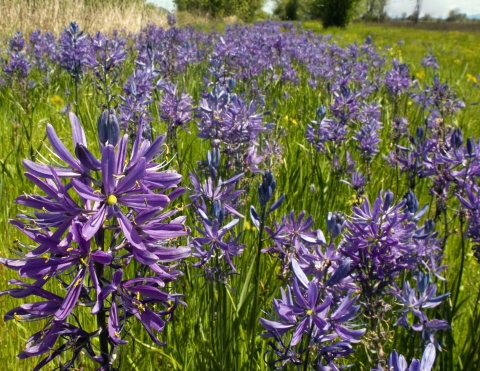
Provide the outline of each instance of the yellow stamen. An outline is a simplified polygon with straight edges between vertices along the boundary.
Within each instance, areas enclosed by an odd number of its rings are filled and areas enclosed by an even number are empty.
[[[69,252],[73,250],[73,247],[69,247],[69,249],[68,247],[66,251]]]
[[[184,207],[184,204],[183,203],[178,206],[175,206],[176,210],[181,211],[183,211]]]
[[[20,316],[16,314],[18,313],[14,312],[14,316],[13,314],[15,321],[19,322],[23,320],[24,319]]]
[[[134,302],[133,304],[141,311],[145,311],[145,307],[142,303],[138,303]]]
[[[111,206],[116,204],[117,203],[117,199],[115,195],[109,195],[107,199],[107,204]]]
[[[81,278],[77,279],[78,280],[74,283],[74,287],[77,287],[83,280],[83,278]]]

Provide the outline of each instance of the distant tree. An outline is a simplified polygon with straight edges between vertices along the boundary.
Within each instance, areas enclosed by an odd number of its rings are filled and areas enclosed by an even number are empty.
[[[418,22],[420,15],[421,8],[423,1],[424,0],[415,0],[415,7],[411,17],[414,22],[414,23],[418,23]]]
[[[312,9],[318,12],[321,19],[322,23],[325,28],[332,27],[346,27],[351,20],[353,16],[355,8],[359,3],[359,0],[312,0]]]
[[[309,0],[275,0],[275,6],[273,10],[273,15],[282,20],[301,20],[310,19],[315,17],[310,8],[311,4]]]
[[[294,21],[298,20],[298,13],[299,1],[297,0],[288,0],[285,10],[286,16],[288,20]]]
[[[423,16],[422,18],[421,16],[421,20],[424,21],[428,22],[433,20],[434,19],[429,13],[425,13]]]
[[[467,15],[465,14],[460,13],[459,9],[452,9],[454,10],[450,10],[447,18],[446,19],[447,22],[465,22],[467,19]]]
[[[388,0],[365,0],[364,8],[365,8],[364,18],[370,20],[381,20],[385,18],[386,14],[385,9],[388,2]]]
[[[227,0],[174,0],[175,5],[176,4],[179,11],[186,11],[196,13],[200,13],[212,16],[213,17],[225,17],[234,15],[245,21],[251,21],[254,17],[255,13],[263,7],[264,0],[237,0],[233,1]]]

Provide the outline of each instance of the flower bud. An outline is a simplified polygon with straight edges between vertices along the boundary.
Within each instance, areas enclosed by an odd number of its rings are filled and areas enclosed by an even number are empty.
[[[385,196],[383,207],[383,211],[387,211],[389,208],[393,200],[394,196],[392,192],[390,191],[386,191]]]
[[[416,135],[417,139],[422,140],[422,139],[424,136],[424,129],[420,126],[416,128]]]
[[[333,239],[335,239],[342,231],[346,221],[345,217],[342,213],[336,212],[329,212],[327,218],[327,228]]]
[[[470,137],[469,139],[468,137],[466,147],[468,155],[471,156],[472,156],[474,150],[474,146]]]
[[[78,143],[75,148],[75,152],[76,156],[82,165],[89,170],[98,171],[101,169],[101,162],[97,159],[95,157],[82,143]]]
[[[261,206],[265,206],[271,198],[276,187],[276,183],[274,179],[273,175],[270,170],[267,170],[262,176],[263,180],[261,185],[258,188],[258,193]]]
[[[411,213],[416,213],[416,210],[417,212],[419,206],[417,197],[415,195],[410,189],[404,196],[403,198],[405,201],[405,209],[407,210]]]
[[[228,87],[231,92],[235,87],[236,85],[236,80],[232,78],[231,77],[228,81]]]
[[[452,134],[450,139],[450,143],[451,147],[453,147],[457,149],[463,145],[463,137],[462,132],[460,128],[455,128]]]
[[[102,147],[108,144],[114,146],[118,143],[120,134],[120,127],[114,110],[112,108],[110,111],[106,110],[103,111],[97,122],[98,134],[99,140]]]
[[[345,258],[340,265],[336,270],[332,276],[326,281],[326,286],[332,286],[338,283],[343,279],[347,277],[350,274],[351,260],[350,258]]]
[[[325,117],[326,113],[326,109],[322,104],[321,106],[317,108],[316,113],[317,118],[318,122],[322,121]]]

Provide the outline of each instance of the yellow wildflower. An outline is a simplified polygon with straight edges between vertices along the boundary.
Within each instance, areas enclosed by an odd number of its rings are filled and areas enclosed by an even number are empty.
[[[424,71],[420,71],[415,74],[415,75],[417,79],[421,79],[425,77],[425,73]]]
[[[54,95],[54,96],[50,98],[50,102],[54,105],[56,109],[59,109],[63,107],[64,102],[62,98],[58,95]]]
[[[471,81],[475,83],[477,82],[477,78],[471,74],[467,73],[466,76],[467,80]]]

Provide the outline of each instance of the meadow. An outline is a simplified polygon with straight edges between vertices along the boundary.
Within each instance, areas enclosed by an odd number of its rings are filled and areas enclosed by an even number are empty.
[[[354,24],[346,29],[322,30],[318,23],[261,23],[192,27],[170,18],[159,25],[151,23],[126,31],[92,22],[85,33],[81,21],[39,31],[2,29],[0,51],[0,138],[1,251],[0,288],[0,313],[6,317],[0,321],[0,358],[5,370],[29,370],[58,349],[43,369],[124,370],[335,370],[350,365],[356,370],[407,369],[395,363],[394,349],[404,356],[411,368],[428,371],[434,358],[433,370],[478,370],[480,366],[480,190],[480,63],[477,31],[435,31]]]

